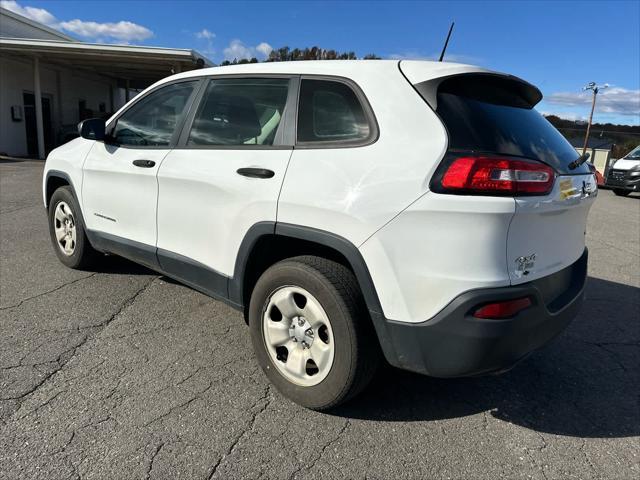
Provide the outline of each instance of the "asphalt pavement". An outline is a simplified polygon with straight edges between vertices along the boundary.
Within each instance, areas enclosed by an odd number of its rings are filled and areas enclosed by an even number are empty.
[[[602,189],[590,215],[586,239],[590,252],[587,300],[580,315],[561,336],[504,375],[443,381],[385,367],[360,397],[330,413],[313,413],[290,402],[269,385],[253,357],[248,329],[238,312],[191,289],[127,261],[111,257],[95,272],[67,270],[56,258],[48,236],[46,215],[41,198],[42,162],[1,162],[0,172],[0,479],[128,478],[249,479],[339,478],[380,479],[449,478],[460,479],[530,478],[543,479],[640,478],[640,195],[622,198]]]

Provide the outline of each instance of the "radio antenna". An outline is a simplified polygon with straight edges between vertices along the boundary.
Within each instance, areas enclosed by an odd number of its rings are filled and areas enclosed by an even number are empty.
[[[447,35],[445,43],[438,61],[442,62],[450,39],[455,22],[452,22]]]

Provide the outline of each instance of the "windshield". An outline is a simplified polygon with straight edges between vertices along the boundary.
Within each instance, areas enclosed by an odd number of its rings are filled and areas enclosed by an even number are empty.
[[[624,159],[633,160],[640,160],[640,146],[638,146],[625,156]]]

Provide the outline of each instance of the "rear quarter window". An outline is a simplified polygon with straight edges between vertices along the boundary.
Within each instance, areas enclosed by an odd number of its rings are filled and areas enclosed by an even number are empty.
[[[299,102],[297,130],[297,142],[304,144],[356,144],[367,141],[374,135],[374,127],[363,105],[358,96],[350,86],[343,82],[327,80],[303,79],[301,83]]]

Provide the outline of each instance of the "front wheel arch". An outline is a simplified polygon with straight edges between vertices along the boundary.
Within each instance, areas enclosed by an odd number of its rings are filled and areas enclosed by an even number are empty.
[[[69,175],[64,172],[56,170],[50,170],[46,173],[45,188],[45,207],[48,208],[52,196],[57,189],[64,186],[69,186],[77,202],[78,198],[73,183]]]

